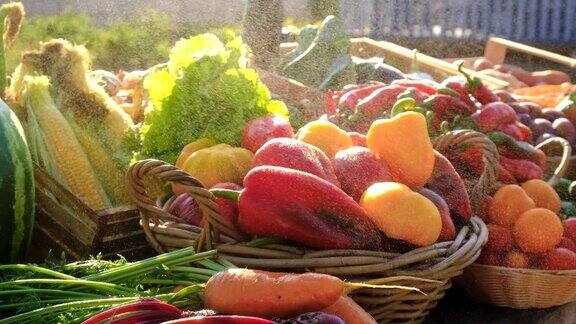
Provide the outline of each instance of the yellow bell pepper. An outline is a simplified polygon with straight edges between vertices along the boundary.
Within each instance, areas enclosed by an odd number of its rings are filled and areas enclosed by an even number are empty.
[[[403,240],[417,246],[425,246],[430,245],[437,241],[442,229],[442,219],[439,211],[432,201],[420,194],[411,190],[407,185],[394,182],[382,182],[371,185],[365,192],[360,200],[360,204],[378,227],[389,237],[394,239]]]
[[[175,167],[182,168],[184,164],[190,155],[195,152],[201,149],[207,148],[218,144],[217,142],[211,139],[201,138],[197,140],[186,145],[182,150],[175,164]]]
[[[316,120],[308,123],[301,128],[298,133],[297,138],[302,141],[315,146],[322,150],[330,159],[339,151],[353,146],[353,142],[349,134],[345,131],[341,129],[336,125],[327,121]]]
[[[253,153],[247,149],[234,147],[227,144],[220,144],[202,149],[192,153],[186,160],[183,165],[183,170],[202,182],[205,187],[210,188],[218,183],[226,182],[230,182],[242,185],[243,178],[251,168],[253,157]]]

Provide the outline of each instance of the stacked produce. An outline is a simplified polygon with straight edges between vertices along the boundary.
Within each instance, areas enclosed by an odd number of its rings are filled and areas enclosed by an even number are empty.
[[[362,85],[350,85],[339,91],[328,93],[327,114],[322,118],[337,124],[350,131],[365,133],[373,120],[382,116],[394,116],[403,111],[413,111],[421,113],[428,121],[428,133],[433,137],[451,130],[470,129],[483,132],[497,145],[500,155],[500,164],[498,180],[503,183],[520,183],[533,179],[542,179],[546,165],[546,155],[531,144],[534,136],[542,137],[537,142],[550,138],[550,134],[543,136],[544,131],[537,127],[543,122],[528,123],[529,115],[525,114],[531,106],[534,113],[545,114],[536,105],[528,103],[503,102],[498,95],[483,86],[478,79],[466,76],[465,78],[451,77],[438,85],[429,81],[407,80],[395,80],[391,84],[377,83]],[[471,180],[477,179],[484,169],[481,150],[477,147],[469,147],[449,151],[446,156],[454,165],[463,178]],[[566,124],[567,120],[561,119],[556,122],[556,127],[565,134],[569,134],[572,124]],[[567,136],[573,143],[573,137]],[[557,133],[551,125],[550,129]]]
[[[499,265],[515,268],[530,268],[550,270],[565,270],[576,269],[576,245],[573,241],[576,227],[576,219],[570,218],[562,222],[559,216],[561,205],[560,197],[552,187],[542,180],[531,180],[519,185],[505,185],[500,188],[486,206],[487,212],[484,217],[488,224],[489,234],[489,239],[478,262],[491,265]]]
[[[192,248],[185,248],[137,262],[127,262],[122,258],[116,261],[105,261],[98,258],[70,263],[48,263],[42,266],[22,264],[1,265],[0,297],[3,301],[0,323],[39,321],[75,323],[160,323],[180,319],[185,323],[376,323],[374,319],[346,295],[355,289],[362,288],[419,290],[401,286],[373,285],[356,282],[346,282],[329,275],[313,273],[298,274],[270,272],[236,268],[233,264],[216,255],[216,250],[196,254]]]
[[[128,203],[126,184],[123,178],[138,142],[133,122],[130,118],[108,95],[99,85],[88,77],[89,59],[85,47],[75,46],[64,40],[54,40],[43,44],[39,50],[23,54],[21,63],[14,73],[8,93],[11,106],[22,119],[34,162],[44,169],[54,178],[83,201],[92,209],[97,210]]]
[[[485,58],[478,58],[473,63],[473,69],[482,73],[488,74],[504,80],[511,81],[513,88],[531,87],[541,85],[559,85],[572,82],[570,78],[567,74],[560,71],[552,70],[529,72],[518,66],[509,64],[494,64]]]
[[[255,70],[247,68],[246,46],[237,39],[225,44],[212,34],[205,34],[178,41],[170,53],[170,60],[166,66],[148,75],[144,81],[144,87],[148,92],[152,106],[146,113],[141,129],[142,148],[137,158],[155,157],[173,164],[184,146],[200,138],[207,138],[222,144],[239,145],[242,129],[249,120],[271,114],[287,117],[288,111],[283,102],[271,99],[271,95],[268,89],[260,80]]]
[[[457,227],[470,220],[472,211],[464,183],[448,160],[432,148],[425,119],[422,115],[414,112],[403,112],[390,119],[379,119],[373,122],[362,144],[356,142],[350,134],[331,122],[319,120],[309,122],[294,134],[288,120],[269,115],[246,123],[241,141],[243,148],[216,143],[207,139],[200,139],[186,146],[177,161],[182,168],[217,194],[220,213],[244,234],[251,236],[275,236],[321,249],[351,249],[390,250],[430,245],[436,242],[454,239]],[[176,187],[174,191],[180,194],[167,209],[196,226],[202,225],[202,215],[193,200]]]

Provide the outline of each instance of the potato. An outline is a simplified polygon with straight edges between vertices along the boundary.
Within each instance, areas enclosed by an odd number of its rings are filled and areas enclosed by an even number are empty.
[[[553,127],[557,132],[560,136],[567,140],[567,141],[572,142],[576,141],[576,127],[566,118],[557,118],[553,123]]]
[[[535,143],[535,145],[537,145],[541,143],[550,138],[556,137],[557,136],[549,133],[545,133],[538,137]]]
[[[533,120],[528,113],[518,113],[517,116],[518,120],[523,124],[529,127],[533,124]]]
[[[532,118],[543,118],[542,107],[539,105],[535,103],[529,102],[518,102],[517,104],[527,108],[529,109],[529,113]]]
[[[543,117],[548,120],[552,122],[557,119],[565,117],[564,113],[558,110],[556,110],[553,108],[544,108],[543,110],[542,108]]]
[[[493,67],[493,63],[492,63],[488,60],[484,58],[478,58],[480,59],[476,59],[473,64],[473,69],[476,71],[481,71],[487,69],[489,69]]]
[[[495,94],[499,97],[502,102],[509,103],[515,102],[517,101],[509,91],[503,90],[495,90],[494,93]]]
[[[514,109],[516,113],[521,114],[519,113],[525,114],[529,114],[530,112],[530,108],[527,106],[523,105],[523,103],[521,102],[508,102],[508,105]]]
[[[548,133],[554,135],[558,134],[554,128],[553,128],[552,124],[549,120],[541,118],[536,118],[530,127],[532,131],[533,135],[533,138],[538,138],[542,136],[543,134]]]

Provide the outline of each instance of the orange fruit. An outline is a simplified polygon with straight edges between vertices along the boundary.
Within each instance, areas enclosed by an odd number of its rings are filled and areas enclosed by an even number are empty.
[[[497,224],[506,227],[512,227],[520,215],[529,210],[535,208],[535,203],[519,185],[504,185],[495,194],[489,207],[489,222]]]
[[[506,267],[515,268],[529,268],[530,264],[530,262],[529,257],[525,254],[521,252],[517,251],[511,251],[506,254],[506,255],[503,260],[502,265]]]
[[[559,196],[555,190],[546,182],[542,180],[538,179],[533,179],[535,180],[530,180],[522,184],[522,187],[528,196],[533,200],[536,205],[536,207],[548,209],[557,214],[561,208],[561,200]]]
[[[560,243],[563,233],[563,228],[562,223],[557,215],[548,209],[540,208],[536,208],[522,213],[514,225],[513,230],[513,234],[517,244],[524,252],[531,253],[541,253],[550,250]]]

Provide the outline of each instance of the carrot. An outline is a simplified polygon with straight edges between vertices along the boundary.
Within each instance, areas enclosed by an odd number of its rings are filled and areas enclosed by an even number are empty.
[[[338,278],[328,275],[312,273],[297,274],[283,273],[277,273],[246,269],[230,269],[214,275],[207,283],[204,293],[204,304],[206,308],[222,313],[270,318],[275,316],[282,317],[289,317],[303,313],[321,310],[335,303],[345,290],[346,284]]]
[[[283,318],[309,312],[319,311],[333,304],[344,294],[356,288],[391,288],[418,291],[419,289],[399,286],[375,285],[356,283],[347,283],[336,277],[324,274],[312,273],[295,274],[291,273],[279,273],[246,269],[229,269],[218,273],[208,280],[204,292],[204,306],[219,313],[259,317],[266,318],[279,317]]]
[[[348,324],[375,324],[377,323],[374,318],[355,302],[354,300],[347,296],[343,295],[333,304],[326,308],[322,310],[323,312],[337,316],[344,320]]]

